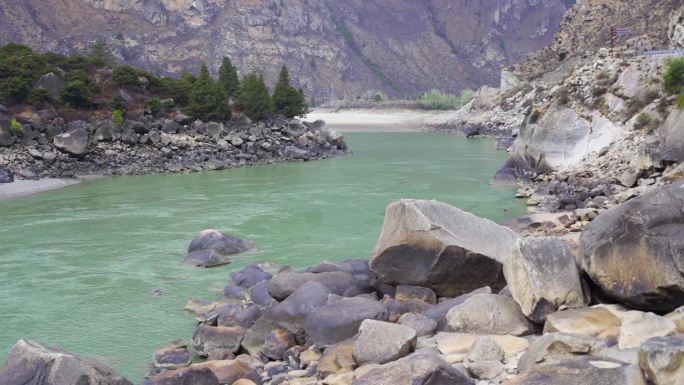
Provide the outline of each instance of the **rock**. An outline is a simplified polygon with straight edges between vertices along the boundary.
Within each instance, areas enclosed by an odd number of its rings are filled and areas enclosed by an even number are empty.
[[[437,330],[444,330],[446,327],[446,315],[451,308],[462,303],[469,298],[477,294],[492,294],[491,288],[485,287],[474,290],[470,293],[464,294],[452,299],[445,300],[429,308],[423,312],[423,315],[434,320],[438,323]]]
[[[409,327],[381,321],[371,320],[363,320],[359,329],[359,334],[353,348],[353,357],[357,364],[374,363],[382,364],[396,360],[408,354],[415,346],[417,337],[415,330]]]
[[[684,110],[674,108],[665,121],[661,126],[659,131],[659,135],[661,138],[661,156],[663,160],[671,161],[679,163],[684,163],[684,134],[682,131],[682,123],[684,120]]]
[[[220,361],[210,361],[203,363],[193,364],[188,367],[180,369],[167,371],[162,372],[154,376],[144,383],[145,385],[217,385],[232,384],[241,379],[246,379],[256,383],[261,383],[259,376],[253,368],[238,360],[224,360]]]
[[[395,299],[400,301],[413,300],[419,300],[431,304],[437,304],[437,299],[436,294],[431,289],[417,286],[402,285],[398,285],[396,288]]]
[[[261,282],[270,280],[273,276],[265,271],[257,265],[250,265],[237,272],[230,273],[231,280],[237,285],[243,288],[248,289],[252,287]]]
[[[542,365],[504,382],[503,385],[596,385],[600,384],[613,385],[647,385],[638,366],[607,358],[589,356],[568,359],[558,363],[549,365]]]
[[[170,133],[174,134],[178,132],[180,126],[176,121],[169,119],[165,119],[162,125],[162,131],[165,133]]]
[[[675,333],[676,325],[671,321],[663,317],[650,313],[646,313],[638,311],[628,311],[623,314],[621,318],[620,336],[618,343],[620,349],[638,348],[644,341],[652,337],[664,337]]]
[[[153,353],[153,366],[156,368],[172,369],[177,369],[191,365],[192,359],[192,354],[187,349],[185,343],[181,340],[172,343],[168,346],[157,350]]]
[[[511,246],[517,237],[511,230],[438,201],[402,200],[391,204],[387,207],[382,231],[370,262],[370,267],[382,282],[392,284],[416,285],[432,288],[439,296],[454,296],[488,285],[498,290],[505,285],[502,270],[502,264],[508,257]]]
[[[262,311],[259,306],[253,303],[242,304],[241,302],[230,306],[218,314],[217,321],[217,326],[240,326],[246,328],[250,328],[262,315]]]
[[[144,122],[131,120],[126,120],[123,124],[123,126],[124,130],[131,129],[137,134],[145,134],[149,132],[149,127]]]
[[[345,371],[350,371],[357,365],[353,358],[353,353],[354,341],[352,339],[330,346],[325,349],[317,367],[317,372],[324,377],[330,374]]]
[[[510,258],[504,263],[504,273],[508,287],[514,299],[520,306],[524,314],[532,320],[539,323],[544,321],[547,315],[554,312],[562,306],[568,308],[581,307],[585,305],[578,271],[573,253],[569,245],[559,238],[552,237],[542,238],[522,238],[516,242],[512,249]]]
[[[99,123],[93,135],[93,139],[98,141],[103,142],[111,141],[114,137],[113,128],[112,130],[111,123],[108,119]]]
[[[304,328],[311,342],[318,346],[322,346],[329,345],[341,342],[356,335],[362,322],[367,319],[386,321],[388,318],[388,310],[380,303],[374,300],[360,297],[344,298],[333,301],[329,299],[327,303],[311,312],[307,317],[304,324]]]
[[[557,333],[547,333],[532,343],[527,351],[519,360],[518,368],[520,372],[525,372],[539,365],[555,364],[565,360],[574,356],[588,355],[593,356],[599,355],[607,347],[603,340],[597,338],[577,334]]]
[[[225,348],[230,350],[234,353],[238,351],[244,335],[245,335],[245,329],[239,326],[231,327],[224,327],[201,325],[196,329],[191,341],[193,348],[198,355],[203,356],[207,356],[210,351],[220,348]]]
[[[483,335],[456,333],[439,333],[434,337],[438,350],[444,355],[462,355],[464,358],[470,350],[473,344],[478,339]],[[526,339],[518,337],[506,335],[488,335],[486,336],[496,342],[503,350],[506,356],[515,356],[523,352],[528,349],[529,343]]]
[[[217,349],[210,350],[207,356],[207,361],[224,360],[230,360],[235,359],[235,355],[234,354],[230,349],[226,348],[217,348]]]
[[[14,182],[14,177],[12,173],[8,170],[1,168],[0,169],[0,183],[10,183]]]
[[[608,296],[637,309],[664,312],[671,311],[684,304],[684,238],[680,236],[684,229],[684,211],[680,209],[684,204],[684,181],[680,181],[667,186],[661,187],[604,212],[595,219],[581,232],[581,245],[583,252],[583,267],[594,283]]]
[[[678,335],[679,336],[661,337],[656,337],[649,339],[642,344],[639,350],[639,364],[647,380],[656,385],[680,385],[684,384],[684,336]]]
[[[264,336],[264,344],[261,350],[261,353],[272,360],[281,360],[285,352],[290,348],[296,344],[294,337],[290,332],[284,329],[274,329]]]
[[[277,275],[268,282],[268,288],[269,292],[275,299],[280,300],[286,298],[304,283],[313,281],[322,283],[334,294],[343,295],[345,291],[354,286],[355,282],[351,274],[343,272],[307,273],[299,273],[285,272]]]
[[[134,145],[138,144],[138,136],[134,130],[130,128],[128,128],[123,130],[121,134],[121,140],[125,143],[130,145]]]
[[[64,84],[63,80],[53,72],[50,72],[40,77],[40,78],[36,83],[34,87],[37,88],[45,88],[48,92],[49,95],[53,98],[61,98],[61,91]]]
[[[354,379],[354,372],[350,371],[347,372],[332,374],[323,379],[323,385],[351,385]]]
[[[14,132],[11,128],[11,120],[6,117],[0,117],[0,147],[7,146],[12,146],[18,140]]]
[[[189,246],[188,250],[188,254],[199,251],[204,251],[211,250],[215,252],[220,256],[226,256],[244,252],[255,249],[255,245],[252,243],[233,236],[232,235],[223,233],[217,230],[210,229],[201,231],[198,235],[194,237]]]
[[[222,255],[218,252],[214,250],[209,249],[207,250],[200,250],[188,253],[183,260],[183,264],[184,264],[196,267],[213,267],[221,265],[229,264],[233,261],[229,256]]]
[[[533,333],[536,327],[525,317],[517,303],[508,297],[492,294],[477,294],[467,299],[462,303],[450,309],[446,317],[446,323],[449,330],[456,332],[476,334],[492,334],[521,336]]]
[[[47,347],[35,342],[21,339],[6,353],[4,365],[0,370],[0,384],[15,385],[15,384],[38,385],[94,384],[101,385],[133,385],[129,381],[119,375],[110,368],[94,360],[79,357],[58,348]]]
[[[464,361],[464,365],[468,371],[474,378],[487,380],[496,378],[504,369],[503,363],[505,355],[501,346],[492,339],[486,336],[482,336],[475,340],[470,349]]]
[[[76,156],[81,156],[86,155],[89,138],[87,131],[84,129],[77,129],[75,130],[60,134],[55,136],[53,140],[55,147],[59,150],[65,153]]]
[[[684,334],[684,306],[683,306],[664,316],[667,319],[675,323],[676,329],[677,334]]]
[[[405,313],[399,318],[398,323],[401,325],[407,326],[415,330],[418,337],[430,335],[434,334],[434,333],[437,328],[437,322],[434,320],[426,316],[421,314],[411,313]]]
[[[597,337],[604,339],[611,345],[616,343],[620,332],[621,320],[611,312],[605,308],[601,307],[588,307],[590,308],[574,309],[560,311],[552,314],[547,317],[544,327],[544,333],[558,332],[570,334],[578,334],[586,336]]]
[[[437,385],[441,384],[458,385],[474,385],[473,381],[465,375],[448,364],[438,356],[430,354],[415,354],[383,365],[369,371],[354,381],[351,385]]]

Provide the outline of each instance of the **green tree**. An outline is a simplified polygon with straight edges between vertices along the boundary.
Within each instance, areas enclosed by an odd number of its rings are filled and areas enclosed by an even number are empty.
[[[161,104],[160,99],[157,97],[151,97],[147,99],[146,99],[144,103],[145,108],[149,108],[152,115],[156,115],[160,112],[162,107]]]
[[[27,97],[29,93],[30,85],[30,80],[23,77],[17,77],[12,77],[8,79],[0,84],[0,96],[2,96],[2,99],[8,102],[15,103],[20,103],[24,101]]]
[[[232,64],[229,58],[224,57],[222,64],[219,70],[218,78],[218,82],[223,88],[227,93],[228,95],[232,97],[236,96],[240,86],[240,84],[236,68]]]
[[[125,65],[118,65],[114,67],[112,75],[112,80],[116,83],[121,86],[129,85],[130,86],[137,86],[140,84],[138,79],[138,75],[137,71],[133,68],[129,66]]]
[[[34,87],[28,95],[27,100],[28,103],[34,106],[41,106],[51,101],[50,95],[47,89],[43,87]]]
[[[253,120],[261,120],[272,113],[274,109],[273,101],[265,84],[262,77],[253,72],[249,74],[242,80],[240,89],[237,98],[237,108]]]
[[[675,92],[680,90],[684,85],[684,58],[677,58],[669,61],[666,67],[666,70],[663,76],[663,84],[665,88],[668,92]]]
[[[70,106],[75,107],[89,107],[92,103],[90,89],[88,85],[81,80],[76,80],[66,84],[63,88],[61,92],[61,96],[62,100]]]
[[[109,48],[103,40],[99,40],[90,47],[89,57],[91,64],[97,67],[102,67],[114,63],[114,58]]]
[[[215,120],[223,120],[229,117],[228,105],[227,101],[228,97],[226,91],[214,81],[209,72],[207,67],[204,63],[201,68],[199,77],[193,85],[189,95],[186,112],[192,116],[206,121]]]
[[[281,114],[289,118],[305,115],[308,108],[305,99],[303,91],[296,89],[290,85],[289,73],[285,64],[283,65],[280,74],[278,82],[277,82],[274,90],[273,101],[276,113]]]

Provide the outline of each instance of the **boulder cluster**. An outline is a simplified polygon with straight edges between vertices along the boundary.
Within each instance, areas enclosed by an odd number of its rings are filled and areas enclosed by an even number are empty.
[[[76,120],[68,122],[52,109],[10,118],[0,106],[0,171],[0,182],[8,180],[5,174],[12,174],[22,179],[35,179],[45,177],[69,178],[90,175],[131,175],[167,172],[187,172],[237,167],[242,165],[325,158],[346,152],[347,147],[341,134],[326,129],[323,121],[311,123],[279,117],[256,123],[243,115],[236,115],[228,122],[203,122],[178,112],[161,118],[145,115],[136,120],[125,120],[119,123],[106,119]]]
[[[340,385],[533,384],[680,385],[684,375],[684,247],[684,179],[607,210],[585,227],[576,243],[554,236],[523,236],[505,227],[437,201],[403,200],[388,205],[381,234],[371,258],[322,263],[298,271],[268,263],[253,264],[232,273],[220,299],[213,301],[191,299],[185,309],[196,314],[198,326],[189,341],[178,340],[153,352],[153,367],[144,383],[148,385],[263,385]],[[52,385],[65,376],[80,376],[91,383],[121,385],[128,383],[103,366],[22,339],[10,352],[0,375],[0,383],[23,384],[23,379],[42,375]],[[204,250],[230,254],[252,245],[212,229],[200,233],[191,243],[189,254]]]

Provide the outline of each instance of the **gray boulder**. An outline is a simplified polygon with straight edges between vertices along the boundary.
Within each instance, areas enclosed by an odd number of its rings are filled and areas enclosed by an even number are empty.
[[[11,183],[15,180],[14,179],[13,173],[8,170],[0,168],[0,183]]]
[[[491,337],[482,336],[475,340],[471,346],[467,355],[464,360],[464,365],[470,374],[475,378],[485,380],[494,379],[503,371],[504,367],[502,363],[504,360],[505,354],[503,348],[495,341]]]
[[[213,266],[220,263],[221,260],[226,261],[223,263],[230,263],[230,260],[225,257],[255,249],[255,245],[250,242],[216,230],[209,229],[201,231],[196,237],[195,235],[188,248],[188,257],[192,257],[191,259],[214,261],[216,262]],[[196,253],[194,257],[190,255]]]
[[[585,356],[565,360],[555,364],[542,365],[502,383],[506,385],[623,385],[646,385],[646,382],[638,366],[608,358],[600,357]]]
[[[194,351],[201,356],[207,356],[212,350],[220,348],[225,348],[230,350],[234,353],[238,351],[246,330],[240,326],[228,327],[211,326],[205,325],[200,325],[193,335],[191,340]]]
[[[138,142],[138,136],[135,131],[131,128],[125,128],[121,134],[121,141],[122,141],[127,144],[132,145],[136,145]]]
[[[559,238],[551,237],[533,237],[518,239],[511,251],[511,256],[504,264],[504,273],[508,287],[513,297],[527,317],[536,322],[543,322],[548,314],[552,313],[562,306],[569,308],[581,307],[585,305],[580,278],[572,250],[568,244]]]
[[[53,98],[59,98],[64,84],[63,80],[53,72],[50,72],[40,77],[40,79],[36,82],[35,87],[38,88],[45,88],[48,92],[49,95]]]
[[[485,286],[490,286],[496,290],[501,289],[505,284],[502,269],[503,262],[507,259],[512,245],[518,237],[512,231],[486,219],[480,218],[444,203],[436,201],[412,200],[403,200],[392,203],[387,207],[382,231],[370,261],[370,268],[383,283],[422,286],[431,288],[440,296],[452,297]]]
[[[84,129],[76,129],[71,131],[57,135],[53,139],[55,147],[65,153],[76,156],[81,156],[86,155],[89,138],[88,132]]]
[[[11,128],[11,120],[7,117],[0,117],[0,146],[10,146],[17,142],[17,138],[15,134]]]
[[[286,298],[304,283],[312,281],[319,282],[326,286],[333,294],[342,295],[349,289],[355,287],[355,280],[351,274],[344,272],[305,273],[296,273],[289,272],[279,274],[268,281],[268,288],[269,292],[275,299],[280,300]]]
[[[682,122],[684,122],[684,110],[680,109],[673,109],[673,110],[660,128],[659,135],[661,139],[661,156],[663,160],[672,161],[680,163],[684,162],[684,131],[682,128]]]
[[[415,347],[417,336],[415,330],[409,327],[392,323],[367,319],[362,322],[359,331],[356,341],[353,348],[353,355],[355,362],[359,365],[370,363],[382,364],[396,360],[407,355]]]
[[[270,280],[272,277],[272,275],[265,271],[260,267],[256,265],[250,265],[237,272],[230,273],[231,280],[237,285],[243,288],[248,289],[252,287],[261,282]]]
[[[177,133],[180,127],[180,126],[176,121],[169,119],[165,119],[162,125],[162,131],[166,133]]]
[[[438,355],[424,353],[422,354],[414,354],[396,361],[385,364],[369,371],[353,381],[351,385],[436,385],[440,384],[459,385],[474,385],[474,381],[444,361]]]
[[[119,375],[110,368],[94,360],[76,356],[58,348],[47,347],[36,342],[22,339],[13,346],[6,355],[4,366],[0,370],[0,384],[15,385],[65,385],[80,384],[115,385],[133,385],[129,381]]]
[[[492,294],[478,294],[467,299],[462,303],[450,309],[446,316],[446,323],[449,330],[460,333],[481,334],[510,335],[518,336],[530,334],[535,331],[535,326],[525,317],[517,303],[508,297]]]
[[[446,315],[450,309],[462,303],[466,300],[474,295],[481,294],[492,294],[491,288],[487,287],[483,287],[466,294],[461,295],[455,298],[445,300],[429,308],[422,313],[423,315],[436,321],[438,330],[446,330]]]
[[[434,334],[437,328],[437,322],[434,320],[426,316],[421,314],[411,313],[404,313],[398,320],[398,324],[402,325],[407,326],[415,330],[418,337],[431,335]]]
[[[189,366],[192,361],[192,355],[188,350],[185,343],[181,340],[178,340],[163,348],[156,350],[153,354],[153,365],[155,368],[176,369]]]
[[[590,355],[595,356],[599,355],[606,347],[605,342],[601,339],[593,337],[576,334],[558,333],[547,333],[532,343],[526,353],[519,359],[518,370],[522,372],[528,371],[539,365],[545,365],[558,363],[574,356]]]
[[[361,297],[352,298],[328,299],[327,303],[311,312],[307,317],[304,324],[304,328],[312,343],[319,346],[330,345],[340,342],[353,337],[357,333],[362,322],[367,319],[387,321],[388,317],[388,310],[379,302],[374,300]]]
[[[583,230],[580,240],[583,253],[583,267],[592,280],[606,295],[637,309],[664,312],[671,311],[684,304],[684,211],[684,181],[681,180],[670,185],[661,187],[613,208],[598,216]]]
[[[684,384],[684,336],[678,335],[667,337],[658,337],[652,338],[643,343],[639,350],[639,364],[646,378],[656,385],[680,385]]]

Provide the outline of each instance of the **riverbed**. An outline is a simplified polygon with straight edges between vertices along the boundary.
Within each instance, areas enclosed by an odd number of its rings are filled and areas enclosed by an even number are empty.
[[[19,338],[28,338],[102,360],[135,383],[140,383],[150,364],[152,351],[179,337],[188,341],[194,329],[193,317],[181,309],[188,298],[217,299],[222,288],[229,280],[229,273],[248,264],[266,260],[298,268],[324,260],[369,257],[380,231],[386,204],[401,198],[437,199],[500,222],[525,213],[524,203],[513,198],[514,188],[489,186],[489,179],[506,160],[506,152],[496,151],[494,141],[486,139],[466,139],[435,133],[347,133],[346,137],[353,154],[321,161],[251,167],[204,173],[104,178],[34,196],[0,202],[0,358]],[[258,243],[259,250],[236,258],[234,264],[210,269],[195,269],[180,265],[189,241],[198,231],[214,227]]]

